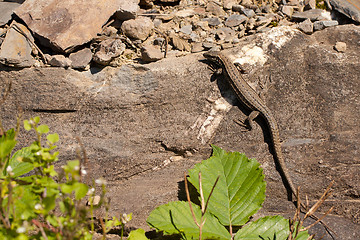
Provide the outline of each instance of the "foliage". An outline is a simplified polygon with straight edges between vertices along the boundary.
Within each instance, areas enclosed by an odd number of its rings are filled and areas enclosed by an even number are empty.
[[[100,204],[96,206],[90,200],[90,206],[85,206],[85,197],[93,199],[95,195],[95,185],[90,187],[82,181],[87,171],[81,165],[79,160],[68,161],[58,173],[55,169],[54,164],[58,159],[59,152],[55,151],[59,137],[57,133],[49,134],[48,126],[39,124],[40,118],[36,117],[24,121],[24,128],[28,131],[34,131],[37,139],[29,146],[12,153],[17,143],[17,137],[19,130],[19,120],[16,129],[4,130],[0,124],[0,197],[0,239],[17,239],[21,240],[34,239],[92,239],[94,229],[93,214],[94,209],[107,204],[105,196],[105,182],[100,180],[95,181],[101,186],[101,195]],[[131,215],[124,215],[119,219],[114,217],[109,221],[106,216],[103,226],[103,236],[115,226],[122,226],[122,231],[126,222],[131,219]],[[46,144],[42,142],[46,134]]]
[[[164,235],[173,234],[180,234],[183,239],[275,239],[286,239],[289,235],[289,221],[280,216],[268,217],[261,218],[244,226],[248,222],[250,217],[259,210],[265,199],[265,191],[266,185],[260,164],[255,160],[249,159],[243,154],[236,152],[227,152],[213,145],[213,156],[196,165],[194,168],[189,170],[189,175],[188,180],[197,189],[201,206],[198,206],[193,203],[189,203],[178,201],[159,206],[151,212],[147,220],[149,225],[159,231],[163,231]],[[295,239],[307,239],[309,236],[307,231],[301,231]],[[232,233],[234,227],[238,228],[243,227],[235,233]],[[199,220],[203,214],[204,220]],[[214,180],[218,177],[218,181]]]

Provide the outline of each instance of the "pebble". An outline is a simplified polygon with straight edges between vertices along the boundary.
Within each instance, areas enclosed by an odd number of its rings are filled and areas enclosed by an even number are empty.
[[[292,20],[301,21],[308,19],[309,19],[312,21],[314,21],[319,20],[324,18],[325,11],[321,9],[312,9],[302,12],[297,12],[292,15]]]
[[[51,56],[51,57],[49,62],[48,62],[51,66],[55,67],[59,67],[68,68],[71,64],[71,60],[67,58],[63,55],[55,55]]]
[[[200,52],[204,50],[204,49],[201,42],[194,42],[196,43],[192,43],[192,47],[191,52],[194,53]]]
[[[244,14],[246,17],[251,18],[255,16],[255,14],[254,10],[246,8],[245,8],[240,11],[240,12]]]
[[[298,24],[298,29],[307,34],[312,34],[313,32],[313,24],[310,19],[306,19],[306,20]]]
[[[314,31],[318,31],[326,28],[329,27],[338,25],[338,21],[334,20],[330,20],[332,21],[318,21],[314,22]]]
[[[190,35],[192,32],[192,25],[186,25],[180,28],[180,32],[181,32],[185,34]]]
[[[294,8],[291,6],[283,6],[281,10],[283,14],[284,13],[286,16],[290,17],[292,16],[294,12]]]
[[[157,61],[163,58],[164,56],[164,54],[163,54],[158,46],[150,45],[146,45],[142,47],[141,52],[141,59],[146,62],[152,62]]]
[[[244,22],[248,20],[248,18],[246,16],[237,14],[234,14],[232,15],[228,18],[227,19],[225,22],[225,26],[230,27],[238,26],[239,25]]]
[[[89,48],[85,48],[81,50],[70,54],[69,58],[71,61],[71,67],[75,69],[85,69],[88,65],[92,59],[92,53],[90,49]]]
[[[219,18],[217,17],[213,17],[209,18],[205,18],[201,20],[203,21],[207,21],[208,25],[211,26],[217,26],[221,24],[221,22]]]
[[[346,44],[345,42],[336,42],[335,46],[334,44],[334,49],[339,52],[345,52],[346,50],[347,45]]]
[[[121,29],[125,35],[131,38],[135,39],[144,40],[149,36],[151,32],[154,27],[154,25],[150,18],[144,17],[138,17],[138,18],[125,21],[123,23],[121,26]]]

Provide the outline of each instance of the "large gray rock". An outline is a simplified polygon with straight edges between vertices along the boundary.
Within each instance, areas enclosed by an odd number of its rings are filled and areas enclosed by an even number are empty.
[[[9,22],[11,20],[11,16],[13,12],[16,8],[20,6],[20,4],[19,3],[9,2],[0,2],[0,26],[2,26]]]
[[[359,23],[360,23],[360,0],[353,0],[349,1],[345,0],[330,0],[330,3],[335,10],[341,13],[355,21]]]
[[[111,201],[110,216],[133,212],[133,219],[127,226],[149,228],[145,221],[150,211],[159,205],[174,200],[183,199],[182,183],[184,171],[210,156],[209,142],[230,151],[240,151],[259,161],[262,165],[267,183],[267,198],[259,215],[279,214],[293,217],[295,208],[287,199],[286,191],[274,163],[268,131],[265,122],[258,118],[252,131],[246,131],[232,120],[245,118],[249,112],[237,100],[223,77],[211,82],[213,74],[203,60],[202,54],[193,54],[184,57],[168,58],[145,65],[124,65],[119,68],[108,67],[81,72],[59,68],[27,69],[15,72],[0,70],[0,89],[4,88],[5,78],[13,81],[13,90],[0,111],[5,129],[15,125],[17,104],[24,109],[24,119],[39,115],[44,123],[60,135],[59,149],[61,161],[77,158],[75,135],[81,138],[88,155],[87,169],[90,178],[104,177],[109,184],[107,188]],[[274,28],[268,32],[242,40],[238,47],[224,52],[233,60],[248,67],[245,79],[257,90],[268,85],[262,97],[278,121],[284,157],[295,185],[301,187],[301,197],[308,195],[311,205],[318,198],[331,180],[336,180],[332,194],[319,211],[324,212],[333,204],[337,210],[323,220],[338,233],[338,239],[347,240],[360,239],[359,211],[360,174],[359,123],[360,67],[360,26],[347,25],[329,28],[307,35],[290,28]],[[332,49],[337,41],[345,42],[349,48],[344,54]],[[29,135],[22,130],[17,140],[22,144]],[[323,229],[320,225],[310,231],[322,237]],[[332,239],[325,235],[324,240]]]
[[[31,55],[32,51],[32,46],[29,42],[27,38],[18,31],[22,31],[29,39],[32,43],[34,40],[31,34],[27,28],[23,25],[19,23],[13,22],[13,27],[9,29],[3,42],[0,49],[0,63],[10,66],[15,67],[30,67],[36,62]],[[20,29],[18,30],[15,29]]]
[[[27,0],[14,12],[19,16],[44,44],[59,51],[70,52],[77,46],[89,42],[92,38],[96,37],[97,33],[101,32],[102,27],[117,10],[120,2],[127,0],[105,0],[101,1],[95,0],[79,0],[75,1],[71,0]]]

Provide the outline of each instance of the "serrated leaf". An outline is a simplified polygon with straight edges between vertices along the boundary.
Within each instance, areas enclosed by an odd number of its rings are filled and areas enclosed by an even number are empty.
[[[134,230],[130,232],[129,237],[128,236],[127,240],[148,240],[148,239],[145,235],[145,231],[143,229],[139,228],[139,229]]]
[[[17,177],[25,174],[29,172],[34,168],[33,164],[27,162],[23,162],[22,159],[26,158],[27,159],[29,158],[34,154],[30,151],[32,150],[28,147],[25,147],[14,153],[9,162],[9,166],[11,166],[13,174],[14,174],[13,177]]]
[[[37,127],[37,131],[42,134],[48,133],[49,131],[49,127],[46,125],[41,125]]]
[[[239,230],[236,234],[234,240],[261,240],[265,239],[274,240],[286,240],[289,235],[289,220],[284,218],[280,216],[266,216],[268,217],[261,218],[254,222],[252,222],[248,225]],[[300,232],[296,239],[297,240],[306,240],[309,236],[308,231]]]
[[[55,143],[59,141],[59,135],[56,133],[52,134],[47,135],[47,140],[51,143],[53,143],[51,144]]]
[[[236,152],[227,152],[213,145],[214,152],[212,157],[196,165],[193,169],[189,170],[189,176],[188,180],[192,183],[199,192],[199,171],[202,175],[202,184],[204,196],[206,201],[217,177],[220,176],[219,180],[209,201],[208,210],[219,219],[222,224],[228,226],[240,226],[246,223],[252,215],[258,211],[265,199],[265,191],[266,185],[260,164],[255,160],[249,159],[243,154]]]
[[[182,234],[188,239],[199,239],[199,228],[195,223],[192,216],[188,202],[176,201],[178,202],[171,202],[167,204],[158,207],[152,211],[147,219],[147,223],[152,227],[160,231],[163,231],[165,235],[178,234]],[[225,239],[227,240],[231,238],[229,233],[224,226],[222,226],[216,218],[212,215],[206,212],[204,216],[205,216],[206,220],[202,232],[203,239]],[[198,222],[200,224],[201,212],[199,206],[192,204],[193,209]]]

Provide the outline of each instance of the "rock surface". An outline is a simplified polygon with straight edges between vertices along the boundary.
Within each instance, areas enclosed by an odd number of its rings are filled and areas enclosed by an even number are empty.
[[[20,4],[11,2],[0,2],[0,26],[2,26],[6,24],[11,20],[11,16],[13,12],[16,8],[20,6]]]
[[[70,0],[27,0],[15,11],[16,15],[24,21],[31,30],[33,32],[39,37],[43,44],[62,52],[70,52],[77,46],[88,42],[100,32],[102,27],[108,20],[110,16],[114,14],[118,8],[120,2],[126,0],[106,0],[102,1],[94,0],[80,0],[76,1]]]
[[[30,67],[36,62],[31,55],[32,51],[32,47],[27,38],[18,31],[22,31],[33,43],[34,40],[31,34],[27,28],[23,25],[19,23],[14,22],[13,28],[10,28],[1,46],[0,51],[0,63],[10,66],[17,67]]]
[[[48,124],[52,131],[59,133],[61,140],[59,145],[62,161],[74,159],[78,145],[74,137],[80,135],[89,158],[88,174],[94,178],[104,177],[107,181],[111,203],[110,216],[133,212],[133,219],[128,226],[148,228],[144,220],[155,207],[173,200],[184,199],[180,187],[184,171],[210,156],[209,142],[227,150],[245,152],[250,158],[255,158],[262,164],[267,183],[267,197],[262,210],[257,216],[273,214],[293,215],[294,207],[287,199],[287,195],[271,154],[270,138],[265,122],[258,118],[253,130],[245,132],[232,120],[246,117],[249,113],[236,99],[223,77],[218,77],[216,82],[211,81],[212,74],[200,53],[178,58],[168,58],[145,65],[124,65],[119,68],[92,69],[82,72],[58,68],[26,69],[16,72],[0,71],[0,89],[4,89],[5,79],[13,80],[13,89],[5,104],[0,109],[4,128],[14,126],[16,119],[15,115],[18,103],[24,110],[24,118],[40,115],[43,124]],[[278,28],[240,40],[239,47],[226,51],[233,61],[247,66],[246,80],[258,91],[261,86],[271,85],[264,93],[264,100],[278,121],[284,156],[291,175],[296,186],[301,186],[301,196],[308,195],[311,205],[319,197],[331,180],[335,180],[332,194],[319,211],[324,212],[331,206],[335,206],[335,211],[324,220],[344,240],[360,239],[359,199],[360,185],[359,126],[360,108],[358,97],[360,93],[360,54],[358,46],[360,31],[360,26],[348,25],[329,28],[307,35],[290,28]],[[347,52],[339,53],[333,49],[335,42],[347,43]],[[311,230],[321,236],[325,229],[319,226]],[[20,143],[28,135],[23,130],[19,139]]]
[[[359,23],[360,23],[360,1],[358,0],[330,0],[330,4],[332,5],[334,9],[348,17]]]

